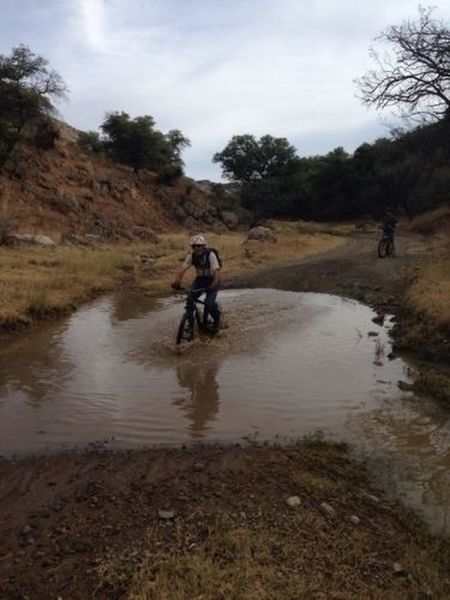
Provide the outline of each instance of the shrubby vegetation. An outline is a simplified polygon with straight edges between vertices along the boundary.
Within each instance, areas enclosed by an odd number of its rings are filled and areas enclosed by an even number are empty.
[[[64,97],[66,93],[66,86],[59,74],[48,68],[48,61],[32,52],[26,45],[20,45],[12,50],[10,56],[0,55],[0,168],[4,167],[9,161],[13,161],[15,151],[19,142],[27,140],[33,141],[42,149],[52,148],[59,132],[50,117],[56,113],[53,100]]]
[[[190,145],[190,141],[177,129],[172,130],[165,134],[156,129],[154,118],[148,115],[140,116],[133,119],[125,112],[112,112],[107,114],[100,127],[102,134],[93,131],[82,133],[79,138],[79,144],[83,149],[96,154],[103,154],[118,163],[129,165],[137,172],[142,169],[149,169],[158,173],[162,181],[168,182],[183,174],[184,163],[181,156],[183,150]]]

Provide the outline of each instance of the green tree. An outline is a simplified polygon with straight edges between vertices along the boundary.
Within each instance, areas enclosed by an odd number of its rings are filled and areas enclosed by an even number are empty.
[[[224,149],[213,156],[213,162],[221,164],[223,174],[226,178],[247,183],[278,176],[289,171],[298,159],[295,147],[289,144],[287,138],[276,138],[270,135],[262,136],[258,142],[252,134],[235,135]]]
[[[52,134],[48,118],[56,112],[52,103],[53,99],[64,97],[67,91],[66,85],[58,73],[48,68],[48,61],[32,52],[27,46],[21,45],[13,49],[10,56],[0,55],[0,168],[11,158],[14,149],[19,141],[23,140],[28,131],[33,128],[37,131],[41,143],[41,147],[45,147],[44,138],[48,141]]]
[[[179,130],[173,130],[166,135],[155,129],[155,122],[152,116],[147,115],[137,117],[133,119],[125,112],[107,113],[105,120],[101,126],[103,134],[102,140],[106,151],[114,161],[132,166],[135,171],[146,168],[159,172],[168,168],[175,168],[178,174],[182,173],[183,162],[181,158],[181,151],[191,143]]]
[[[376,39],[380,42],[386,44],[390,50],[381,54],[372,48],[371,54],[376,64],[375,69],[370,70],[362,77],[356,80],[362,93],[362,99],[365,104],[374,106],[379,109],[390,107],[397,109],[405,116],[418,118],[422,121],[437,120],[445,115],[450,116],[450,30],[447,24],[432,17],[432,9],[421,9],[418,21],[407,20],[398,26],[391,26]]]

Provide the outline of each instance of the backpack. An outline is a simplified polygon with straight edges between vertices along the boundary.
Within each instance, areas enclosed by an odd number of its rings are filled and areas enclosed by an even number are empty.
[[[210,263],[209,256],[212,251],[215,254],[220,268],[222,268],[223,262],[219,254],[219,251],[215,248],[209,247],[206,254],[207,254],[205,261],[202,260],[203,256],[198,256],[192,253],[192,263],[196,268],[201,267],[205,269],[210,269]]]

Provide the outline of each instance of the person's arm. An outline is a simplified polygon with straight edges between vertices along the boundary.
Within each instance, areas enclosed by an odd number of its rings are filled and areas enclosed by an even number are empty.
[[[210,268],[213,275],[213,279],[209,287],[210,290],[214,290],[218,287],[220,280],[220,266],[217,258],[214,252],[211,252],[209,257],[210,263]]]
[[[171,285],[172,288],[176,289],[180,287],[183,278],[185,274],[188,270],[192,264],[192,260],[191,255],[188,255],[185,260],[182,266],[179,268]]]

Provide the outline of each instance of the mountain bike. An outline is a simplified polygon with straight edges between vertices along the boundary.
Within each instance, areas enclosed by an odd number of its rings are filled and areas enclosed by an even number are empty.
[[[395,256],[393,236],[384,233],[378,245],[378,254],[379,258],[389,257],[393,257]]]
[[[193,293],[182,288],[175,291],[175,293],[179,293],[186,294],[186,301],[183,314],[181,318],[177,333],[176,340],[177,345],[193,341],[196,335],[200,335],[202,333],[211,334],[216,332],[213,319],[206,307],[204,300],[200,300],[200,296],[206,292],[206,289],[199,289]]]

